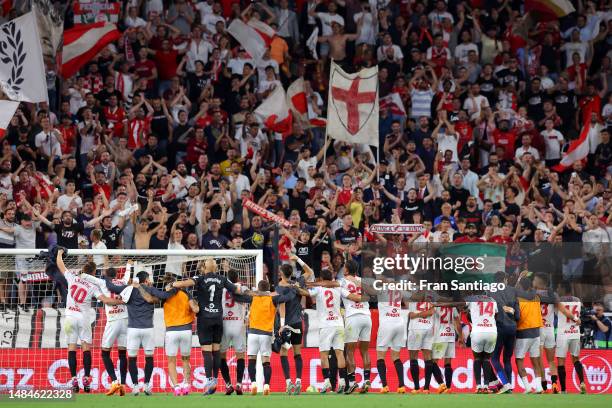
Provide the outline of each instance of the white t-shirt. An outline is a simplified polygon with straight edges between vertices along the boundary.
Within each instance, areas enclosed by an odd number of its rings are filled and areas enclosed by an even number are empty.
[[[354,23],[357,25],[363,14],[363,21],[360,35],[355,42],[358,44],[364,44],[374,45],[376,41],[377,22],[373,18],[372,13],[368,12],[364,13],[360,12],[353,15]]]
[[[433,315],[426,317],[420,317],[410,318],[408,329],[411,330],[430,330],[433,326]],[[408,309],[410,313],[416,313],[425,311],[429,309],[434,306],[429,302],[409,302]]]
[[[238,127],[234,138],[240,143],[240,151],[241,157],[246,157],[248,153],[248,149],[252,148],[254,155],[261,150],[267,141],[267,139],[264,135],[260,128],[258,132],[256,137],[254,138],[250,135],[248,131],[245,133],[246,137],[242,138],[242,127]]]
[[[105,305],[105,309],[107,322],[119,320],[128,318],[127,306],[124,304],[117,305]],[[114,294],[109,291],[106,285],[106,281],[102,279],[97,279],[99,288],[104,295],[111,298],[120,298],[120,295]],[[118,285],[126,285],[127,281],[119,279],[112,279],[113,284]],[[92,279],[89,276],[88,279]]]
[[[99,268],[105,264],[106,257],[103,255],[94,255],[93,257],[93,261],[96,265]],[[91,246],[93,250],[106,250],[107,248],[104,242],[100,241],[97,243],[92,243],[92,245]]]
[[[442,307],[436,307],[434,315],[434,343],[440,343],[455,342],[455,331],[454,320],[459,317],[459,313],[456,308],[448,306],[444,306]]]
[[[450,150],[452,151],[452,161],[458,162],[458,155],[457,148],[458,142],[457,135],[453,134],[439,133],[437,139],[438,147],[438,151],[441,151],[443,155],[445,151]]]
[[[550,329],[554,329],[554,321],[555,305],[553,304],[545,303],[541,303],[541,311],[543,324],[543,328]]]
[[[244,303],[236,302],[233,296],[233,294],[225,289],[223,289],[223,323],[224,327],[230,326],[233,328],[241,328],[245,326],[246,309]],[[238,282],[235,286],[241,286]]]
[[[540,156],[538,150],[533,147],[534,146],[530,146],[527,148],[526,148],[522,146],[518,148],[517,149],[515,153],[515,159],[519,161],[520,161],[522,157],[525,153],[529,153],[533,156],[535,160],[539,160]]]
[[[200,18],[203,25],[204,21],[205,16],[213,13],[212,8],[211,4],[210,6],[206,1],[202,1],[194,5],[194,7],[200,14]]]
[[[321,328],[336,327],[343,327],[344,325],[340,307],[342,298],[349,295],[349,291],[345,288],[332,288],[314,287],[309,289],[310,296],[315,298],[317,315]]]
[[[255,67],[255,65],[254,61],[250,59],[234,58],[230,59],[227,66],[230,70],[232,74],[238,75],[242,75],[243,73],[243,69],[245,64],[248,63],[252,66]]]
[[[394,61],[401,61],[404,57],[400,47],[394,44],[392,44],[388,46],[384,45],[379,46],[377,52],[377,57],[379,61],[382,61],[387,59],[387,53],[389,48],[393,49]]]
[[[552,129],[549,133],[548,129],[541,132],[542,139],[543,137],[545,144],[545,160],[553,160],[561,158],[561,144],[559,143],[564,141],[563,135],[556,129]]]
[[[311,157],[308,158],[310,159],[302,159],[298,162],[297,167],[297,171],[298,177],[301,177],[307,180],[311,177],[308,174],[308,168],[311,167],[316,167],[317,161],[316,157]]]
[[[202,23],[205,27],[210,33],[215,34],[216,32],[216,24],[220,21],[225,23],[225,19],[221,16],[214,14],[206,14],[202,19]]]
[[[384,292],[379,293],[377,297],[378,301],[377,306],[379,313],[379,320],[381,325],[388,325],[403,324],[404,320],[401,314],[402,304],[402,299],[403,297],[402,292],[389,290]]]
[[[99,297],[102,293],[97,285],[87,280],[81,278],[72,271],[66,271],[64,274],[68,284],[68,289],[65,315],[80,319],[90,315],[92,307],[91,306],[93,298]]]
[[[466,43],[462,43],[456,46],[454,56],[458,59],[461,64],[465,64],[468,63],[468,55],[470,51],[475,51],[478,56],[478,47],[473,43],[464,44]]]
[[[561,311],[557,311],[558,326],[557,329],[557,337],[561,337],[564,339],[580,339],[580,329],[579,325],[572,320],[567,318]],[[581,306],[581,302],[560,302],[560,307],[564,307],[571,312],[572,316],[578,317],[580,316]]]
[[[71,197],[65,194],[63,194],[58,198],[57,203],[57,207],[63,211],[67,211],[70,210],[70,205],[73,200],[76,202],[77,208],[81,209],[83,205],[82,200],[78,195],[74,194]]]
[[[343,301],[345,309],[345,315],[347,318],[353,315],[360,314],[370,315],[370,312],[368,302],[356,302],[349,299],[343,296]],[[361,279],[356,276],[355,281],[347,279],[342,279],[340,282],[342,288],[346,289],[349,293],[353,294],[362,295]]]
[[[498,311],[497,304],[491,297],[485,296],[474,296],[469,298],[468,307],[470,316],[472,323],[472,333],[496,333],[497,331],[495,319],[495,315]]]
[[[470,96],[466,98],[463,105],[463,109],[467,110],[471,117],[471,119],[475,119],[480,117],[482,107],[490,107],[488,100],[484,95],[478,95],[474,97]]]
[[[61,147],[54,131],[52,130],[48,132],[40,131],[35,137],[35,145],[37,148],[41,148],[44,154],[50,157],[57,157],[61,156]]]

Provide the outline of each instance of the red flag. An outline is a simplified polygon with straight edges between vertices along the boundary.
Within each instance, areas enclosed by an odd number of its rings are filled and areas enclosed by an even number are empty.
[[[67,79],[77,73],[79,69],[91,60],[107,45],[112,42],[117,40],[121,37],[121,33],[114,24],[101,22],[93,24],[79,25],[64,32],[64,42],[62,56],[62,76]]]
[[[572,166],[574,162],[584,159],[589,153],[589,144],[588,135],[590,131],[590,123],[586,123],[583,128],[578,139],[571,141],[567,151],[562,158],[560,163],[553,167],[552,170],[556,172],[563,172]]]

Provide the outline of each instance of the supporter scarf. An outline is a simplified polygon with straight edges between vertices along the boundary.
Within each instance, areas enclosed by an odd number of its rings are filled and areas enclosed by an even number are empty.
[[[135,62],[134,54],[133,49],[129,40],[128,35],[124,35],[124,47],[125,57],[126,61],[132,64]]]

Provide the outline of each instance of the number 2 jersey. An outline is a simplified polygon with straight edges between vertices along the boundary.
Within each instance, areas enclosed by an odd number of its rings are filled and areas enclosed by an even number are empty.
[[[343,319],[341,313],[341,299],[348,296],[350,293],[346,288],[336,287],[332,288],[318,287],[309,288],[310,295],[315,298],[317,315],[321,328],[336,327],[343,327],[344,325]]]
[[[497,304],[493,298],[485,295],[479,295],[477,296],[470,296],[466,298],[468,305],[468,309],[472,324],[472,333],[496,333],[497,329],[495,319],[495,315],[498,311]]]
[[[198,317],[206,319],[217,319],[221,320],[223,316],[223,306],[224,300],[223,288],[232,293],[236,292],[236,286],[232,283],[224,276],[217,273],[206,273],[206,274],[194,276],[192,279],[195,283],[194,296],[197,300],[200,308]]]
[[[571,319],[566,317],[561,311],[557,311],[557,337],[565,339],[580,339],[580,326]],[[571,296],[560,297],[560,306],[565,308],[576,318],[580,318],[581,308],[581,302],[579,298]]]

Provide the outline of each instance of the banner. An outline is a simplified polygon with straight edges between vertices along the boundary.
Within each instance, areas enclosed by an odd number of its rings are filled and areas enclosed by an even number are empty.
[[[247,208],[248,210],[257,214],[269,221],[272,221],[278,223],[283,226],[287,228],[292,225],[284,218],[260,206],[254,202],[250,200],[243,200],[243,207]]]
[[[404,234],[419,233],[423,232],[423,225],[419,224],[374,224],[369,227],[369,233],[388,234]]]
[[[121,2],[116,2],[110,3],[106,1],[86,0],[79,0],[74,3],[73,7],[74,19],[73,21],[75,25],[82,24],[90,24],[100,22],[118,23],[121,12]]]
[[[42,50],[35,17],[33,11],[0,26],[0,86],[8,98],[15,101],[38,102],[48,102],[48,98],[45,66],[43,60]]]
[[[34,389],[69,388],[71,378],[69,370],[66,349],[35,350],[21,349],[4,352],[0,357],[0,393],[5,393],[10,389]],[[588,394],[612,394],[612,350],[593,350],[582,350],[580,358],[585,370],[585,380]],[[459,348],[452,362],[453,370],[452,390],[458,393],[472,393],[475,388],[473,372],[473,358],[471,349]],[[303,365],[302,392],[311,384],[318,389],[323,385],[318,348],[304,348],[302,352]],[[173,391],[167,372],[167,360],[163,348],[157,348],[154,353],[154,368],[152,377],[153,391],[169,393]],[[110,388],[111,381],[104,367],[99,348],[92,348],[91,388],[93,393],[104,392]],[[206,381],[202,358],[199,347],[194,347],[191,354],[192,376],[191,382],[192,392],[201,392]],[[271,357],[272,376],[271,383],[271,392],[285,392],[286,386],[278,353],[273,353]],[[381,383],[376,366],[376,349],[370,349],[370,358],[374,363],[371,369],[371,392],[376,393],[381,389]],[[567,367],[567,388],[569,393],[579,393],[579,383],[573,367],[570,363]],[[409,371],[410,360],[407,352],[404,348],[400,354],[403,365],[405,385],[410,389],[414,387]],[[389,354],[386,358],[388,385],[393,392],[397,387],[397,380]],[[232,379],[236,376],[236,358],[231,348],[227,355],[227,361]],[[356,352],[356,381],[363,381],[363,368],[360,355]],[[528,381],[535,387],[535,377],[528,358],[525,362]],[[140,382],[144,377],[144,356],[141,349],[138,360]],[[514,373],[513,378],[514,392],[519,393],[523,391],[521,382]],[[424,386],[424,361],[419,358],[420,386]],[[117,351],[113,350],[110,355],[117,369],[118,365]],[[219,377],[218,392],[225,391],[225,386],[223,380]],[[246,372],[243,385],[247,390],[250,386]],[[177,366],[179,381],[183,381],[182,368]],[[430,384],[434,390],[439,386],[433,377]],[[83,378],[83,368],[79,365],[78,378]],[[127,385],[131,386],[131,377],[127,375]],[[77,358],[81,362],[81,351],[78,351]],[[550,398],[563,398],[563,396],[551,396]],[[548,368],[546,378],[550,380]]]

